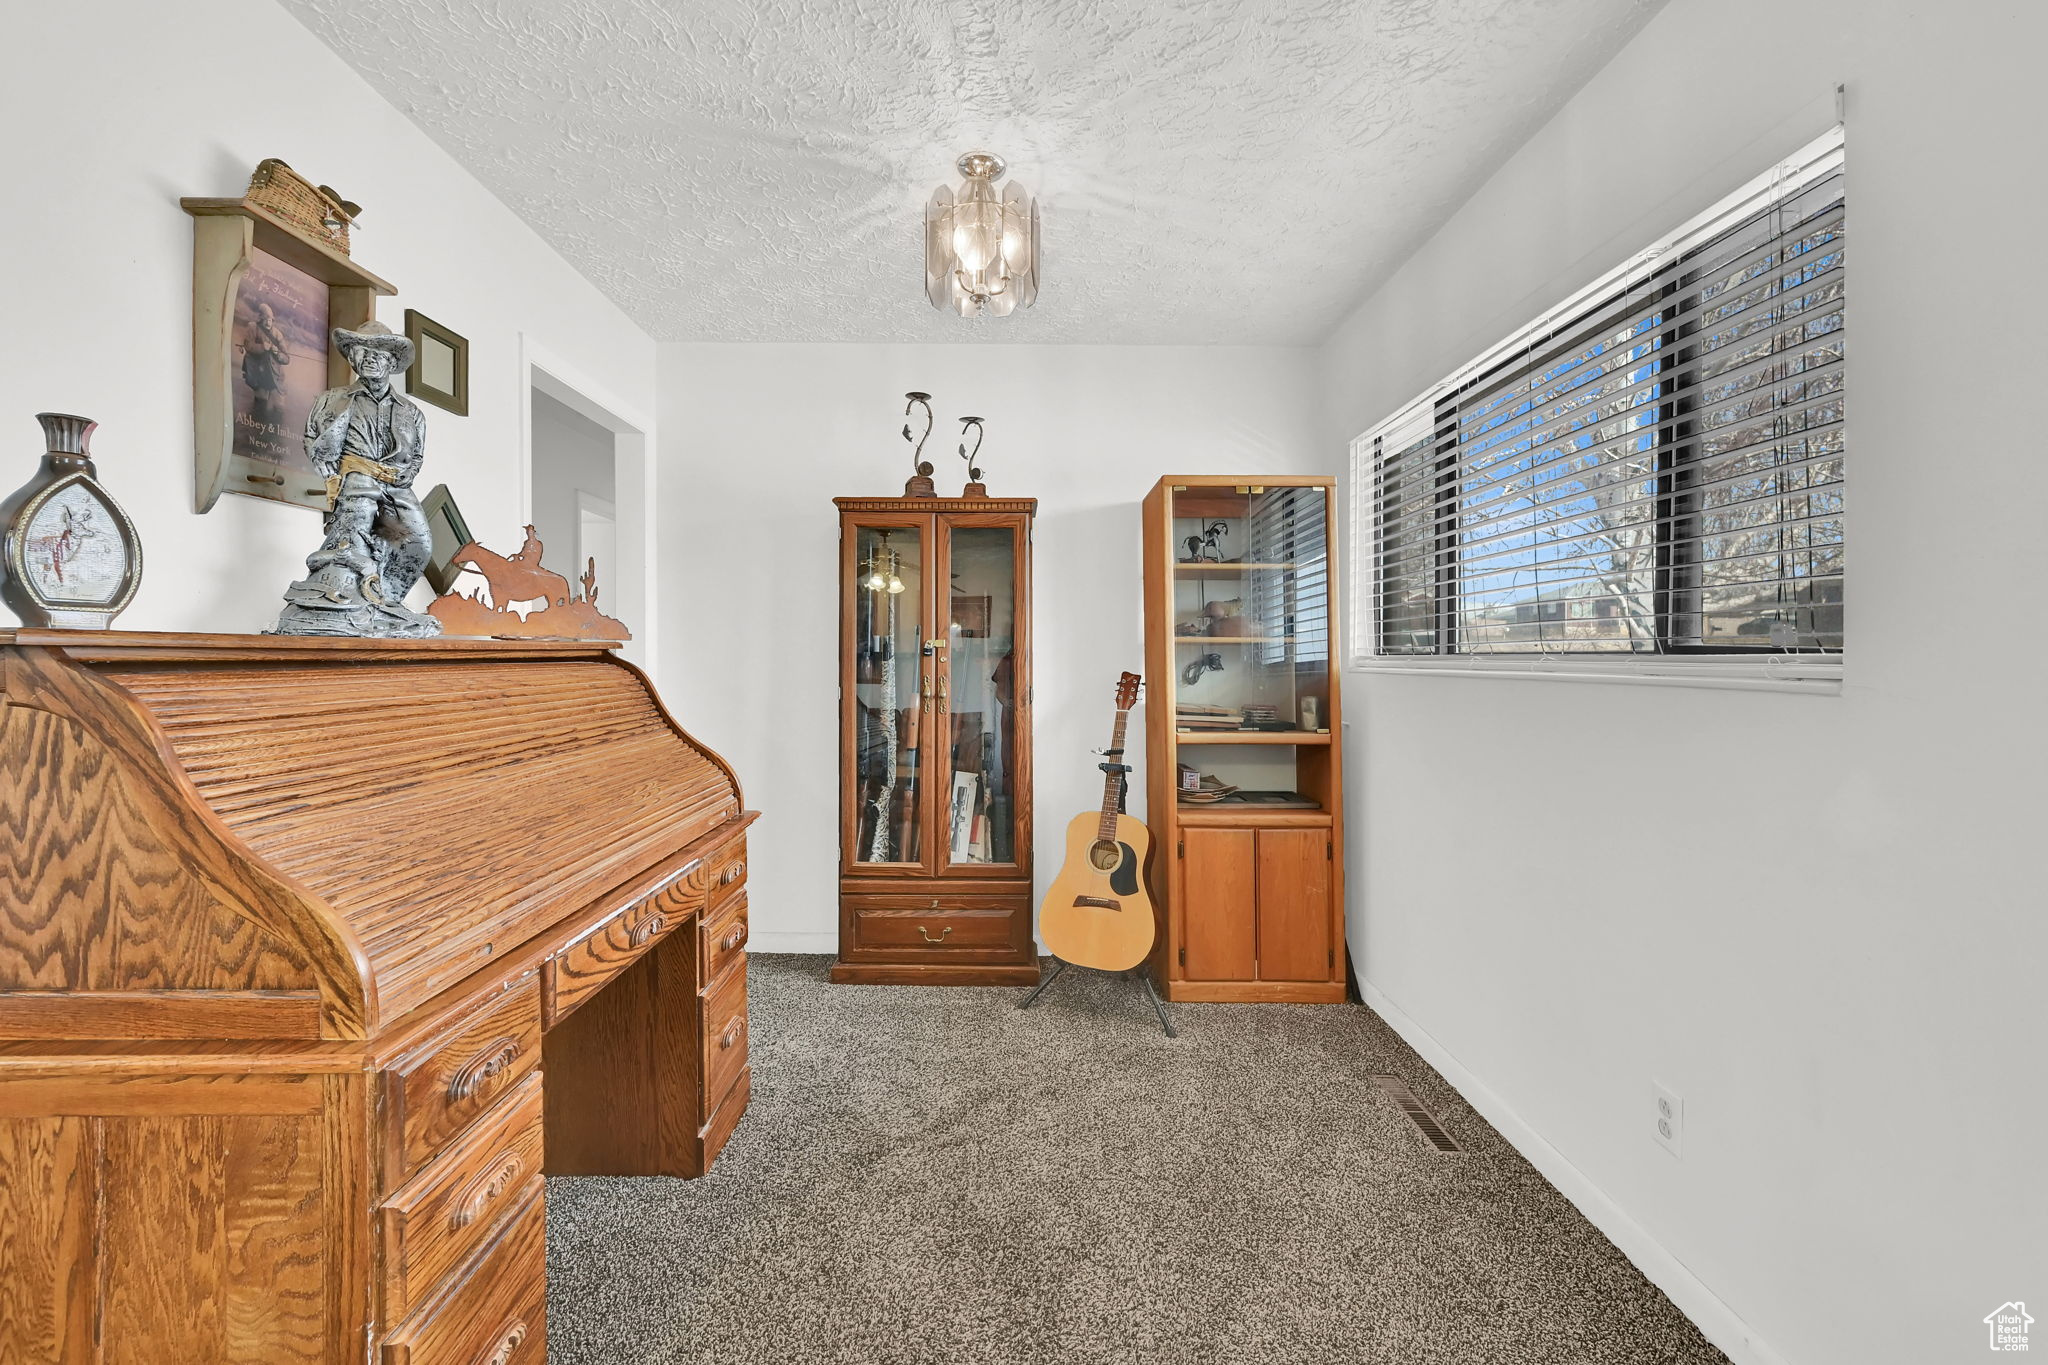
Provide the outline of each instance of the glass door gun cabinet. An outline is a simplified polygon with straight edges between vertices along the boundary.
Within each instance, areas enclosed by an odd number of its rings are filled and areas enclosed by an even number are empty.
[[[1333,480],[1326,477],[1265,478],[1182,476],[1162,479],[1144,502],[1144,577],[1148,703],[1148,821],[1154,841],[1151,888],[1160,924],[1150,968],[1163,994],[1172,1000],[1339,1002],[1346,993],[1340,699],[1334,671]]]
[[[1035,499],[837,498],[841,519],[841,838],[839,955],[830,972],[835,982],[878,984],[1032,984],[1039,978],[1033,937],[1030,631],[1030,535]]]

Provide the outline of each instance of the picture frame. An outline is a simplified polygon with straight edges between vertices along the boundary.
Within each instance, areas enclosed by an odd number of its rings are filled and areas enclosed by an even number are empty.
[[[421,500],[421,510],[430,528],[432,547],[423,575],[437,594],[448,594],[460,573],[453,565],[454,556],[475,539],[446,484],[438,484]]]
[[[955,592],[951,598],[953,622],[962,638],[985,638],[989,636],[993,612],[993,599],[991,595],[968,595]]]
[[[460,416],[467,416],[469,411],[469,344],[466,338],[414,309],[409,308],[404,311],[404,333],[413,344],[414,358],[405,375],[408,395]]]
[[[233,350],[231,455],[246,487],[232,491],[255,492],[301,503],[315,496],[324,503],[324,478],[313,469],[305,450],[306,419],[320,393],[327,388],[331,287],[258,246],[240,278],[230,318],[230,344]]]

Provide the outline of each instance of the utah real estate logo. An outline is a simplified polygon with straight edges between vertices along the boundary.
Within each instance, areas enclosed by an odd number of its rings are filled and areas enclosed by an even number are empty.
[[[2002,1305],[1983,1319],[1988,1331],[1990,1349],[1994,1351],[2016,1351],[2023,1352],[2028,1350],[2028,1327],[2035,1321],[2027,1312],[2024,1302],[2012,1301]]]

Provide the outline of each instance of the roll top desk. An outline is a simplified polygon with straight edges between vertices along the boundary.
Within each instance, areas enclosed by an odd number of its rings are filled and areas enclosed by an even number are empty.
[[[745,809],[731,768],[674,724],[642,674],[591,642],[454,640],[391,642],[25,630],[0,633],[0,1267],[0,1358],[8,1362],[375,1362],[379,1365],[542,1365],[545,1359],[545,1174],[702,1175],[748,1103]]]

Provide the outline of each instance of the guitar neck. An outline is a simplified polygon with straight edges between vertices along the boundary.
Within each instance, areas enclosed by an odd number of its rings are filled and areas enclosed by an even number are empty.
[[[1122,773],[1111,771],[1106,773],[1099,836],[1101,841],[1114,841]],[[1122,764],[1129,710],[1120,710],[1116,712],[1112,743],[1109,750],[1108,761],[1113,764]]]

